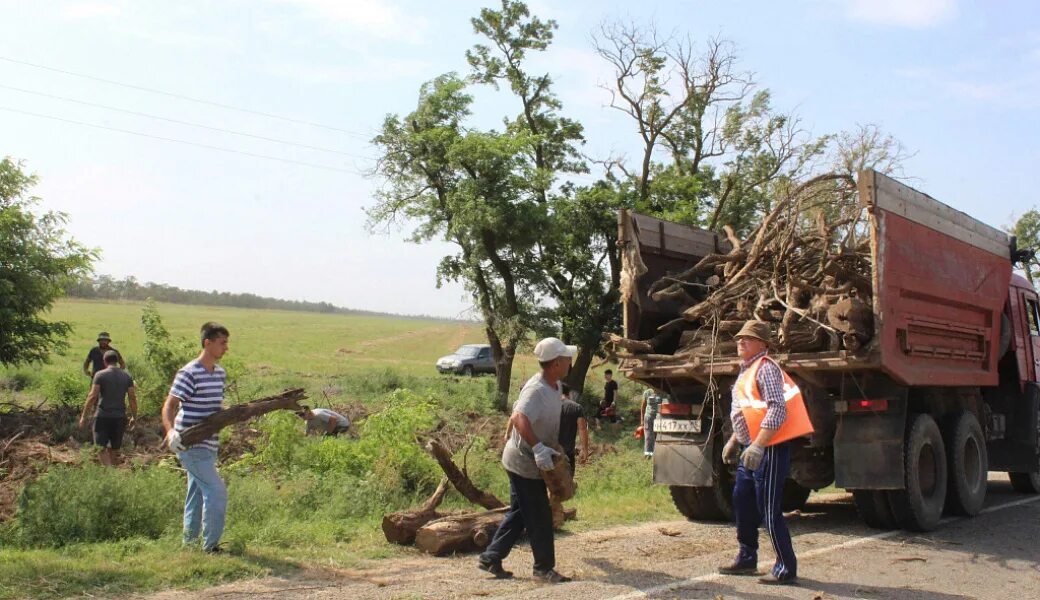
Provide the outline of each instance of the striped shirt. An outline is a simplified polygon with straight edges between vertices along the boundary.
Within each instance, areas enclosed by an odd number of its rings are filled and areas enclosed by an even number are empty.
[[[764,360],[759,368],[755,378],[759,391],[767,405],[766,414],[761,424],[762,428],[776,430],[780,428],[786,418],[786,410],[783,388],[784,384],[783,375],[779,367],[771,360]],[[736,402],[731,403],[731,419],[738,442],[744,445],[748,445],[752,442],[746,421]],[[766,350],[741,364],[740,374],[744,373],[754,362],[767,355]]]
[[[211,373],[197,359],[190,362],[177,372],[169,394],[180,399],[181,404],[176,417],[174,427],[179,433],[191,426],[222,409],[226,376],[225,370],[217,364]],[[216,451],[219,447],[218,437],[215,435],[191,447],[202,447]]]

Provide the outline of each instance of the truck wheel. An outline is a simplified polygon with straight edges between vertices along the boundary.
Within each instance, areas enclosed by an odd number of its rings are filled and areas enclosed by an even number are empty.
[[[948,471],[944,443],[938,426],[933,418],[926,414],[918,414],[911,417],[904,445],[904,481],[905,489],[888,491],[890,504],[897,521],[902,528],[917,531],[930,531],[938,526],[945,503]]]
[[[681,514],[689,519],[699,521],[728,521],[732,519],[732,505],[731,501],[722,506],[718,501],[719,491],[714,487],[669,486],[673,502]]]
[[[851,490],[857,511],[861,518],[868,526],[876,529],[889,530],[896,528],[898,524],[890,506],[887,492],[883,490]]]
[[[988,456],[984,435],[975,415],[967,410],[953,416],[944,423],[943,437],[945,442],[948,465],[948,485],[946,503],[946,511],[951,514],[974,516],[982,509],[986,494],[988,478]]]
[[[1040,472],[1029,473],[1019,472],[1010,472],[1009,475],[1011,484],[1014,490],[1021,493],[1032,494],[1040,493]]]
[[[786,512],[803,509],[812,490],[799,484],[791,478],[785,481],[781,499],[781,511]]]

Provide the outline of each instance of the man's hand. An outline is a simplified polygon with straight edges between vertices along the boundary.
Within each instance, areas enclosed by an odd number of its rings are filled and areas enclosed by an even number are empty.
[[[535,456],[535,461],[538,468],[544,471],[552,470],[554,466],[553,458],[560,453],[540,442],[533,447],[533,451]]]
[[[583,465],[586,465],[589,459],[588,452],[583,450],[579,454],[579,463]]]
[[[174,452],[182,452],[187,449],[182,442],[180,433],[174,429],[170,429],[165,437],[165,441],[170,450]]]
[[[131,414],[129,418],[127,428],[129,429],[133,429],[136,423],[136,415]]]
[[[725,464],[737,464],[740,454],[739,444],[734,436],[731,436],[724,446],[722,455],[722,459]]]
[[[79,420],[79,426],[82,430],[87,428],[87,420],[85,416],[81,416]]]
[[[761,465],[764,455],[764,449],[756,443],[754,443],[746,448],[741,456],[745,468],[755,471]]]

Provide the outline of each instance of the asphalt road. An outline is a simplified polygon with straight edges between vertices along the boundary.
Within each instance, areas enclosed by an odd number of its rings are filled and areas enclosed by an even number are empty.
[[[153,600],[268,598],[282,600],[313,598],[327,600],[413,598],[545,598],[561,600],[667,598],[747,599],[788,598],[807,600],[868,599],[930,600],[991,599],[1031,600],[1040,598],[1040,497],[1016,494],[1002,475],[992,473],[986,510],[975,518],[947,519],[938,530],[928,534],[870,530],[858,520],[849,495],[812,496],[805,511],[788,515],[799,563],[800,585],[781,588],[762,586],[756,578],[716,576],[714,568],[733,559],[736,538],[732,525],[692,523],[663,515],[664,521],[557,537],[557,570],[575,577],[574,582],[554,586],[539,584],[530,577],[530,553],[521,546],[506,561],[506,567],[518,574],[514,580],[494,581],[475,568],[475,556],[436,558],[419,555],[402,559],[372,561],[357,569],[316,572],[292,579],[269,578],[232,584],[198,592],[166,592],[148,597]],[[769,542],[763,531],[760,568],[764,571],[773,563]]]

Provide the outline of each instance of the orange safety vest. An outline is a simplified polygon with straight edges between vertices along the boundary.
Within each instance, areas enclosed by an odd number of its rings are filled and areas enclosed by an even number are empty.
[[[733,400],[741,411],[747,424],[752,442],[756,438],[761,428],[761,424],[767,413],[767,404],[762,398],[756,377],[763,360],[775,362],[766,355],[757,360],[739,376],[733,390]],[[814,429],[809,418],[800,389],[790,376],[781,369],[783,380],[783,389],[786,412],[786,418],[777,432],[771,439],[768,445],[774,445],[813,433]]]

